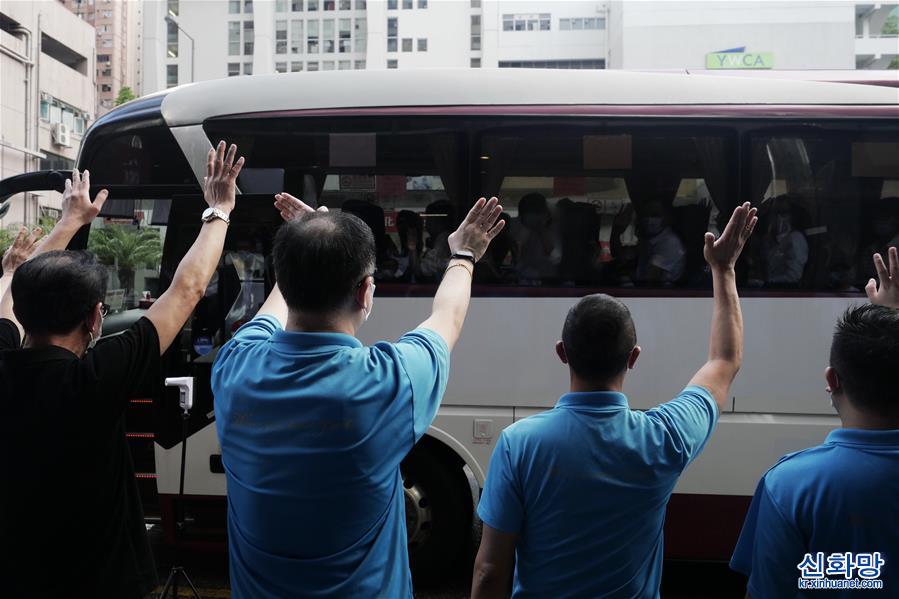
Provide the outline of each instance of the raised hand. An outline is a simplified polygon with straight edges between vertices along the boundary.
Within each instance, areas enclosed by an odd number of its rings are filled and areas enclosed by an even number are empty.
[[[502,212],[502,206],[498,204],[497,198],[493,197],[488,201],[482,197],[477,201],[461,224],[448,238],[448,244],[453,254],[461,250],[472,252],[476,261],[480,260],[490,243],[505,226],[505,220],[498,220]]]
[[[42,229],[39,227],[34,228],[29,235],[26,227],[22,227],[14,241],[5,252],[2,259],[2,267],[4,275],[10,275],[22,264],[29,259],[34,252],[43,233]]]
[[[88,225],[100,212],[108,196],[108,191],[104,189],[97,193],[95,200],[92,202],[90,198],[90,174],[87,169],[82,174],[75,168],[72,173],[72,178],[65,181],[65,188],[63,194],[61,220],[70,220],[79,226]]]
[[[275,194],[275,207],[279,212],[284,221],[288,221],[295,220],[307,214],[315,212],[316,210],[299,199],[285,192]],[[323,212],[328,212],[327,206],[320,206],[316,211]]]
[[[705,235],[704,256],[707,262],[712,269],[726,270],[733,269],[739,257],[746,242],[752,233],[758,221],[756,208],[751,208],[749,201],[736,208],[724,231],[717,240],[713,234],[708,231]]]
[[[879,279],[879,283],[871,278],[865,288],[866,293],[871,303],[892,308],[899,309],[899,254],[896,247],[889,247],[888,252],[889,268],[885,263],[881,254],[875,252],[873,259],[876,271]]]
[[[237,149],[236,145],[232,144],[225,155],[226,142],[220,141],[216,148],[209,150],[207,157],[207,174],[204,178],[204,199],[210,207],[217,208],[227,213],[233,210],[236,199],[236,179],[245,161],[243,157],[238,158],[235,163],[235,158]]]

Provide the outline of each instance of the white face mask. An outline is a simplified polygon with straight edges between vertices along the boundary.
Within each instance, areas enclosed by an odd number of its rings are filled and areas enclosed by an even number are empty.
[[[93,334],[93,333],[89,331],[89,337],[90,339],[86,349],[86,351],[92,350],[95,346],[98,340],[99,336],[96,339]]]

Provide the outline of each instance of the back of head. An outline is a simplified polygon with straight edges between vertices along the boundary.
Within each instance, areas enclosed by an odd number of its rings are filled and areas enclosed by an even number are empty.
[[[59,250],[40,254],[21,265],[14,274],[11,289],[16,317],[29,335],[62,335],[72,332],[87,318],[96,305],[104,300],[108,277],[106,268],[97,262],[95,257],[91,252]]]
[[[626,370],[630,353],[637,344],[635,327],[628,308],[620,301],[605,294],[594,294],[583,298],[569,310],[563,329],[562,340],[569,365],[576,375],[584,380],[596,382],[607,382]]]
[[[519,215],[534,214],[545,214],[549,211],[545,197],[541,194],[537,193],[528,193],[521,197],[519,201],[518,208]]]
[[[284,223],[276,234],[273,251],[274,265],[278,284],[290,309],[322,314],[336,312],[348,306],[354,290],[366,276],[373,274],[375,266],[375,242],[371,229],[359,218],[349,213],[337,212],[316,212],[297,220]]]
[[[829,362],[838,375],[845,393],[853,405],[862,411],[878,416],[899,416],[899,336],[899,310],[877,305],[867,304],[850,308],[838,320],[833,338]]]

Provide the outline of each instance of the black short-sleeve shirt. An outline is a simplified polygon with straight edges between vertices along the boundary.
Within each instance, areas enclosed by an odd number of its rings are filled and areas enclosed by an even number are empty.
[[[142,317],[131,328],[99,343],[82,358],[58,346],[22,350],[18,330],[12,322],[0,319],[0,563],[4,592],[16,597],[82,596],[128,598],[145,596],[157,582],[131,457],[124,432],[124,412],[129,400],[158,382],[159,340],[152,322]]]

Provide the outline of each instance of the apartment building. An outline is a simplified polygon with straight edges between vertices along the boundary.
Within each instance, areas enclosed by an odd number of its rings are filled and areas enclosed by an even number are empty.
[[[2,76],[2,91],[0,95],[0,177],[4,178],[25,172],[41,169],[71,168],[84,132],[94,117],[96,108],[95,65],[95,29],[73,14],[60,2],[35,2],[13,1],[0,3],[0,72]],[[58,214],[60,196],[55,193],[36,193],[13,197],[1,210],[0,227],[21,223],[35,224],[41,216]]]

